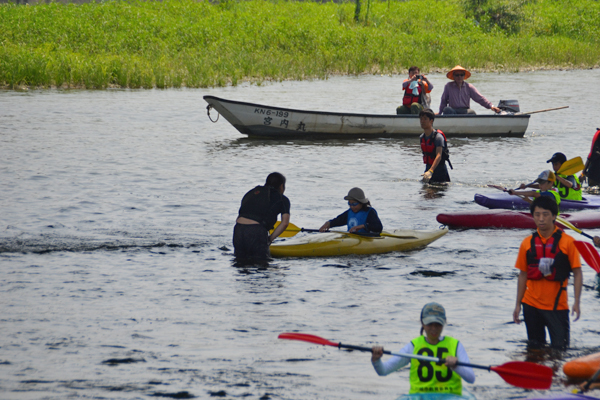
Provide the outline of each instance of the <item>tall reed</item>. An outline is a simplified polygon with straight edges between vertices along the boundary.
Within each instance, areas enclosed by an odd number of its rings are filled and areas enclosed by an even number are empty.
[[[0,85],[11,88],[22,86],[45,87],[54,86],[100,88],[113,86],[137,88],[196,87],[221,86],[247,80],[258,82],[269,80],[324,78],[332,74],[387,73],[405,72],[410,65],[418,65],[424,70],[452,68],[456,63],[474,69],[513,71],[534,67],[596,67],[600,58],[600,4],[594,0],[540,0],[523,4],[518,21],[518,29],[508,29],[482,20],[481,14],[470,13],[463,0],[411,0],[399,2],[373,1],[359,22],[354,21],[355,4],[248,0],[216,3],[188,0],[134,1],[112,1],[76,5],[55,3],[26,6],[11,4],[0,4]]]

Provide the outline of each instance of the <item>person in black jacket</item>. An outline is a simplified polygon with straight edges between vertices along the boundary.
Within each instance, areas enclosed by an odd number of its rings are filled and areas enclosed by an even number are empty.
[[[245,194],[242,200],[233,235],[234,254],[237,258],[270,259],[269,245],[288,227],[290,217],[290,200],[284,195],[286,179],[281,173],[273,172],[267,178],[264,186],[257,186]],[[281,214],[281,222],[274,230],[270,235],[269,230],[273,229],[279,214]]]

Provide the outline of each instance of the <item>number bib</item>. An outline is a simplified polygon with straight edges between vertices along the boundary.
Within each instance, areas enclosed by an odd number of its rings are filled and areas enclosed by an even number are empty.
[[[432,362],[412,359],[410,370],[410,394],[421,393],[449,393],[462,395],[462,378],[457,374],[443,364]],[[439,358],[445,358],[449,356],[456,357],[458,344],[458,340],[447,336],[435,346],[427,343],[424,335],[413,340],[414,349],[413,354]]]

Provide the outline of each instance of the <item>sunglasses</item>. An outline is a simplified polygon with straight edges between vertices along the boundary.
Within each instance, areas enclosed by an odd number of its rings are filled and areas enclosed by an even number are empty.
[[[350,202],[349,200],[348,205],[352,207],[356,206],[360,204],[359,202]]]
[[[465,76],[464,72],[463,74],[459,74],[455,73],[456,74],[452,74],[456,77],[464,77]]]

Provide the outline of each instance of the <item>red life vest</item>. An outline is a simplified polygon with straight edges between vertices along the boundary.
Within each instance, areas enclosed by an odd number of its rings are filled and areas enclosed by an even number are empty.
[[[435,129],[432,134],[427,140],[424,134],[420,142],[421,146],[421,149],[423,153],[423,162],[427,165],[432,165],[436,157],[436,150],[435,141],[437,133],[439,133],[443,136],[444,140],[444,147],[448,146],[447,145],[447,140],[445,135],[441,130]]]
[[[550,281],[557,281],[561,282],[568,278],[571,272],[571,268],[568,256],[559,249],[559,244],[563,231],[559,229],[543,244],[537,231],[532,235],[530,248],[526,255],[528,268],[527,271],[527,280],[540,280],[543,278]],[[551,275],[544,276],[539,269],[540,258],[550,258],[554,260],[551,269]]]
[[[410,108],[410,107],[412,103],[419,103],[420,105],[420,96],[422,89],[420,85],[417,86],[419,94],[415,95],[413,93],[413,89],[409,89],[410,87],[410,83],[405,90],[405,92],[403,98],[403,105]]]

